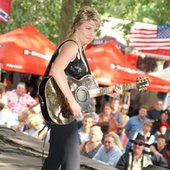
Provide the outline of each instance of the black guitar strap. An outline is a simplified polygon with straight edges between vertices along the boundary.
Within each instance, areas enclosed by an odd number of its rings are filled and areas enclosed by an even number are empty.
[[[44,77],[48,77],[49,75],[50,70],[53,63],[58,55],[60,47],[66,42],[69,41],[74,41],[77,45],[77,42],[75,40],[69,39],[67,40],[66,40],[59,45],[56,50],[52,56],[52,57],[47,67],[43,76]]]

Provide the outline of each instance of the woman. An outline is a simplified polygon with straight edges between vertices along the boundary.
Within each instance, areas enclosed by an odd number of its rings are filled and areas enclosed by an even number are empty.
[[[103,112],[99,114],[99,122],[109,122],[112,118],[112,113],[111,115],[112,111],[111,104],[109,103],[105,103],[103,108]]]
[[[121,108],[122,116],[122,126],[124,127],[128,121],[129,120],[129,116],[127,114],[129,110],[129,106],[127,104],[123,104]]]
[[[99,116],[98,122],[95,124],[101,127],[102,131],[104,134],[104,135],[108,133],[110,129],[109,125],[111,124],[114,118],[112,114],[111,115],[112,111],[111,106],[109,102],[106,102],[104,105],[101,113],[99,113],[98,118]]]
[[[95,37],[100,25],[100,18],[98,13],[95,9],[88,7],[82,7],[78,12],[77,16],[76,16],[72,26],[71,32],[68,38],[60,48],[59,53],[54,62],[52,68],[52,75],[61,91],[68,101],[69,104],[72,111],[72,113],[68,113],[74,115],[75,119],[82,117],[81,108],[76,101],[70,89],[67,81],[66,76],[67,75],[71,76],[77,79],[79,79],[88,74],[90,74],[90,72],[87,61],[86,62],[84,51],[84,45],[90,43]],[[77,124],[76,120],[71,123],[67,125],[61,126],[63,125],[52,125],[51,129],[50,140],[50,145],[49,154],[45,161],[42,169],[45,170],[59,170],[57,169],[66,170],[80,170],[80,155],[78,135],[78,131]]]
[[[91,73],[90,71],[83,48],[87,44],[91,42],[95,37],[100,25],[100,17],[98,13],[95,9],[88,7],[82,7],[78,12],[74,20],[68,39],[66,39],[59,49],[59,53],[54,62],[52,68],[51,72],[53,77],[63,94],[66,98],[70,106],[72,112],[64,114],[73,114],[75,121],[67,125],[52,125],[50,133],[50,145],[49,154],[45,161],[43,166],[43,170],[54,170],[58,169],[63,170],[80,170],[80,155],[78,135],[78,130],[77,123],[76,119],[80,118],[82,115],[81,108],[75,99],[69,87],[66,77],[66,75],[72,76],[76,79],[80,79],[86,75]],[[114,89],[119,93],[120,92],[119,88]]]
[[[90,130],[89,141],[86,142],[81,144],[80,149],[80,151],[81,155],[91,158],[95,157],[94,156],[102,145],[102,142],[103,134],[101,130],[100,126],[92,126]]]

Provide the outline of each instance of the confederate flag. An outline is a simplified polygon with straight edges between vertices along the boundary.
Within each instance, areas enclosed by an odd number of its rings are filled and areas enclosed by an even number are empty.
[[[12,0],[0,0],[0,22],[7,22],[9,20],[10,16],[10,10],[12,2]]]

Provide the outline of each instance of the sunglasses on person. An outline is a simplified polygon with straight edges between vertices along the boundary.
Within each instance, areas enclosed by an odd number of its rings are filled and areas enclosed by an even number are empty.
[[[134,142],[134,144],[140,146],[145,145],[142,143],[138,142]]]

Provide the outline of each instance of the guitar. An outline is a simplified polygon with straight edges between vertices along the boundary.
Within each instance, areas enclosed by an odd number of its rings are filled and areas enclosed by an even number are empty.
[[[38,94],[40,101],[40,103],[42,114],[47,124],[54,124],[65,125],[70,123],[75,119],[71,113],[72,112],[67,101],[57,84],[53,78],[54,77],[47,77],[42,80],[39,86],[38,90]],[[82,110],[82,112],[89,112],[91,108],[90,107],[90,99],[99,96],[107,94],[114,92],[113,91],[116,87],[116,85],[100,88],[102,87],[98,87],[98,84],[94,76],[90,74],[89,74],[78,80],[69,76],[67,76],[67,80],[71,91],[79,105],[81,106]],[[138,78],[136,82],[134,83],[127,84],[123,84],[121,85],[123,90],[135,89],[136,88],[139,90],[144,90],[149,86],[149,82],[148,78],[144,77],[145,78]]]

